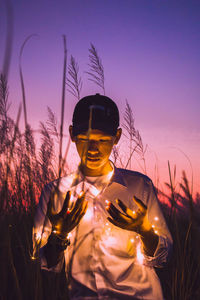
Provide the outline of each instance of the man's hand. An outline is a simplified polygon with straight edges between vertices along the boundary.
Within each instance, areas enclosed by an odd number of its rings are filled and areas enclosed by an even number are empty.
[[[133,201],[137,204],[138,208],[136,212],[131,210],[125,206],[123,202],[117,198],[116,202],[123,212],[123,213],[119,210],[111,203],[109,202],[108,207],[107,205],[107,210],[111,217],[108,217],[108,220],[115,225],[123,229],[129,230],[130,231],[134,231],[138,233],[140,233],[148,231],[151,229],[151,225],[148,220],[147,215],[147,208],[146,206],[141,200],[134,196]]]
[[[67,239],[67,234],[71,231],[77,226],[84,215],[87,209],[88,202],[86,201],[85,200],[85,194],[81,193],[78,198],[74,203],[71,209],[69,209],[70,197],[71,196],[70,191],[68,191],[65,198],[62,209],[59,213],[56,213],[53,207],[53,203],[54,197],[56,192],[52,193],[52,194],[49,201],[47,209],[47,215],[52,225],[52,232],[59,236],[59,237],[63,239]]]
[[[153,256],[155,251],[158,244],[158,236],[155,234],[147,216],[147,208],[145,204],[141,200],[134,196],[133,201],[138,205],[138,210],[135,212],[126,207],[122,201],[118,199],[117,203],[123,212],[123,213],[118,210],[113,204],[109,202],[106,208],[111,217],[108,217],[108,220],[113,224],[123,229],[133,231],[139,234],[141,238],[143,244],[143,248],[146,254],[146,255]]]

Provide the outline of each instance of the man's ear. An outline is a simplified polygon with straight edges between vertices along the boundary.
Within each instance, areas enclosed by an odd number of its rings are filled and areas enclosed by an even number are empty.
[[[118,128],[117,131],[115,138],[114,144],[116,145],[119,141],[122,133],[122,129],[120,128]]]
[[[73,134],[72,128],[73,128],[71,124],[69,127],[69,132],[72,142],[75,142],[75,138]]]

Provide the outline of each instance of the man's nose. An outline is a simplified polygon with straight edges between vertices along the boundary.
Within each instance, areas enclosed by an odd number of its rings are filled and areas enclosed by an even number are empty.
[[[89,143],[88,148],[88,152],[93,153],[97,153],[98,151],[98,141],[92,140],[90,140]]]

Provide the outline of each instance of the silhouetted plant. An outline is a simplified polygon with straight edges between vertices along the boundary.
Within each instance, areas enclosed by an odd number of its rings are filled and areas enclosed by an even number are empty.
[[[47,106],[48,115],[48,119],[46,123],[47,127],[48,133],[56,138],[56,142],[59,143],[59,135],[57,127],[57,121],[56,117],[54,113],[49,106],[48,108]]]
[[[166,206],[164,208],[165,215],[167,220],[174,240],[173,255],[171,260],[169,278],[170,282],[168,286],[163,285],[168,300],[187,300],[198,299],[200,295],[199,281],[200,275],[200,261],[198,251],[198,246],[200,243],[200,226],[199,213],[197,218],[194,217],[194,210],[199,211],[200,206],[193,199],[189,187],[188,180],[184,171],[182,181],[179,185],[175,182],[176,174],[176,168],[174,168],[174,175],[172,176],[169,162],[168,161],[170,182],[166,184],[170,191],[170,195],[165,194],[170,204],[170,207]],[[177,192],[176,190],[180,185],[181,189]]]
[[[40,162],[42,170],[42,174],[41,175],[46,183],[52,180],[55,178],[55,174],[56,173],[52,172],[53,167],[52,162],[55,158],[54,157],[54,144],[52,138],[51,138],[47,129],[43,122],[40,123],[42,139],[42,145],[41,143],[39,154],[40,158]]]
[[[144,148],[143,142],[141,136],[139,132],[135,127],[135,121],[134,119],[132,110],[127,100],[126,99],[126,104],[125,108],[124,119],[123,128],[125,129],[125,133],[123,133],[125,136],[129,141],[129,151],[130,151],[127,162],[125,166],[126,169],[129,165],[130,170],[132,168],[131,164],[131,160],[134,153],[138,154],[140,159],[142,159],[144,168],[143,166],[142,168],[145,174],[146,174],[145,154],[147,148],[147,144]]]
[[[89,63],[90,70],[89,72],[85,72],[90,76],[89,80],[93,82],[102,88],[104,96],[105,94],[105,83],[104,70],[102,62],[97,52],[97,50],[93,44],[91,42],[91,47],[89,50],[89,55],[90,65]]]
[[[68,69],[68,71],[69,77],[68,77],[66,82],[69,88],[68,91],[78,99],[76,100],[80,100],[80,95],[82,87],[83,82],[82,81],[81,77],[79,77],[79,68],[78,64],[73,56],[71,56],[70,63]]]
[[[64,57],[63,70],[62,93],[61,108],[61,120],[60,129],[60,133],[59,138],[60,136],[59,147],[59,161],[58,176],[59,178],[62,174],[62,162],[63,158],[62,156],[63,138],[63,128],[64,118],[65,100],[65,91],[66,93],[65,84],[66,77],[67,61],[67,50],[66,41],[66,37],[67,36],[63,35]]]

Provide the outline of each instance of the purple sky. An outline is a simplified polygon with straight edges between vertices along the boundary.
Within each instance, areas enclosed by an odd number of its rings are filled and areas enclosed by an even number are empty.
[[[102,91],[88,80],[88,76],[83,72],[88,71],[88,50],[91,42],[95,45],[104,65],[106,94],[116,101],[123,117],[126,98],[131,105],[136,121],[135,125],[140,130],[144,144],[148,144],[147,159],[148,174],[154,179],[155,175],[154,168],[157,164],[161,181],[168,181],[167,172],[167,160],[170,160],[172,166],[176,164],[179,178],[184,168],[191,179],[191,170],[189,162],[186,156],[188,156],[192,164],[194,175],[194,191],[200,191],[200,174],[199,170],[200,162],[200,123],[199,119],[200,103],[200,0],[176,1],[172,0],[53,0],[13,1],[14,15],[14,35],[13,50],[9,78],[11,108],[10,113],[15,117],[21,98],[21,94],[18,67],[18,60],[20,48],[26,37],[34,33],[39,37],[33,37],[27,44],[24,50],[23,61],[23,68],[26,91],[28,118],[34,129],[39,128],[39,120],[46,120],[47,114],[46,106],[50,106],[59,119],[62,80],[63,60],[63,50],[62,33],[67,36],[68,59],[72,53],[78,63],[83,81],[82,96]],[[0,68],[2,65],[5,41],[5,8],[1,0],[0,5]],[[70,122],[76,99],[67,92],[65,113],[66,129]],[[133,167],[138,168],[138,164],[133,162]]]

